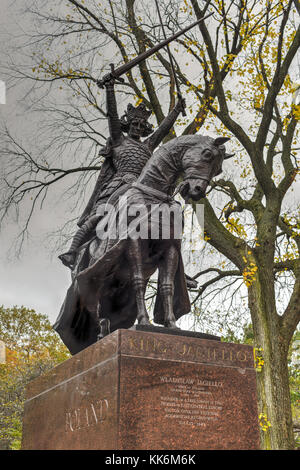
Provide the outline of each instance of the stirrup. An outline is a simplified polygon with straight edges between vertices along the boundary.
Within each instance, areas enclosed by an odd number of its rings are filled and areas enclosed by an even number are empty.
[[[97,340],[99,340],[110,334],[110,320],[107,318],[101,318],[99,321],[99,333],[97,336]]]

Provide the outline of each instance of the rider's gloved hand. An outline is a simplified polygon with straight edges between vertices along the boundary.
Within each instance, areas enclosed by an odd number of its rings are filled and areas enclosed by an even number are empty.
[[[178,112],[184,112],[186,107],[186,103],[185,99],[181,96],[180,96],[177,103],[176,104],[176,108]]]

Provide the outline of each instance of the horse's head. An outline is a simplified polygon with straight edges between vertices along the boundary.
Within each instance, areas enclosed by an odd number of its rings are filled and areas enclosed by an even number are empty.
[[[211,179],[222,172],[222,164],[225,159],[234,156],[226,154],[224,143],[230,139],[222,136],[215,139],[207,138],[203,141],[187,149],[182,159],[182,166],[184,174],[184,180],[180,187],[180,193],[186,202],[190,198],[196,201],[205,196],[207,187]]]

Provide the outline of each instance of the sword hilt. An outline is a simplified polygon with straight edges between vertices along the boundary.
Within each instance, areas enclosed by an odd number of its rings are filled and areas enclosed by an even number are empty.
[[[97,81],[97,85],[102,89],[104,88],[105,84],[113,80],[113,81],[117,81],[121,83],[124,83],[124,79],[116,75],[115,72],[114,64],[112,63],[110,63],[111,71],[110,73],[104,75],[101,79]]]

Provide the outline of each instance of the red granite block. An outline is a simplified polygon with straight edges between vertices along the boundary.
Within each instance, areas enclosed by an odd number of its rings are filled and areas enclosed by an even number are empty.
[[[252,348],[248,346],[203,339],[157,333],[128,330],[118,330],[55,368],[43,377],[37,379],[28,386],[24,417],[23,449],[96,449],[131,450],[248,449],[259,449],[259,439],[255,374]]]

